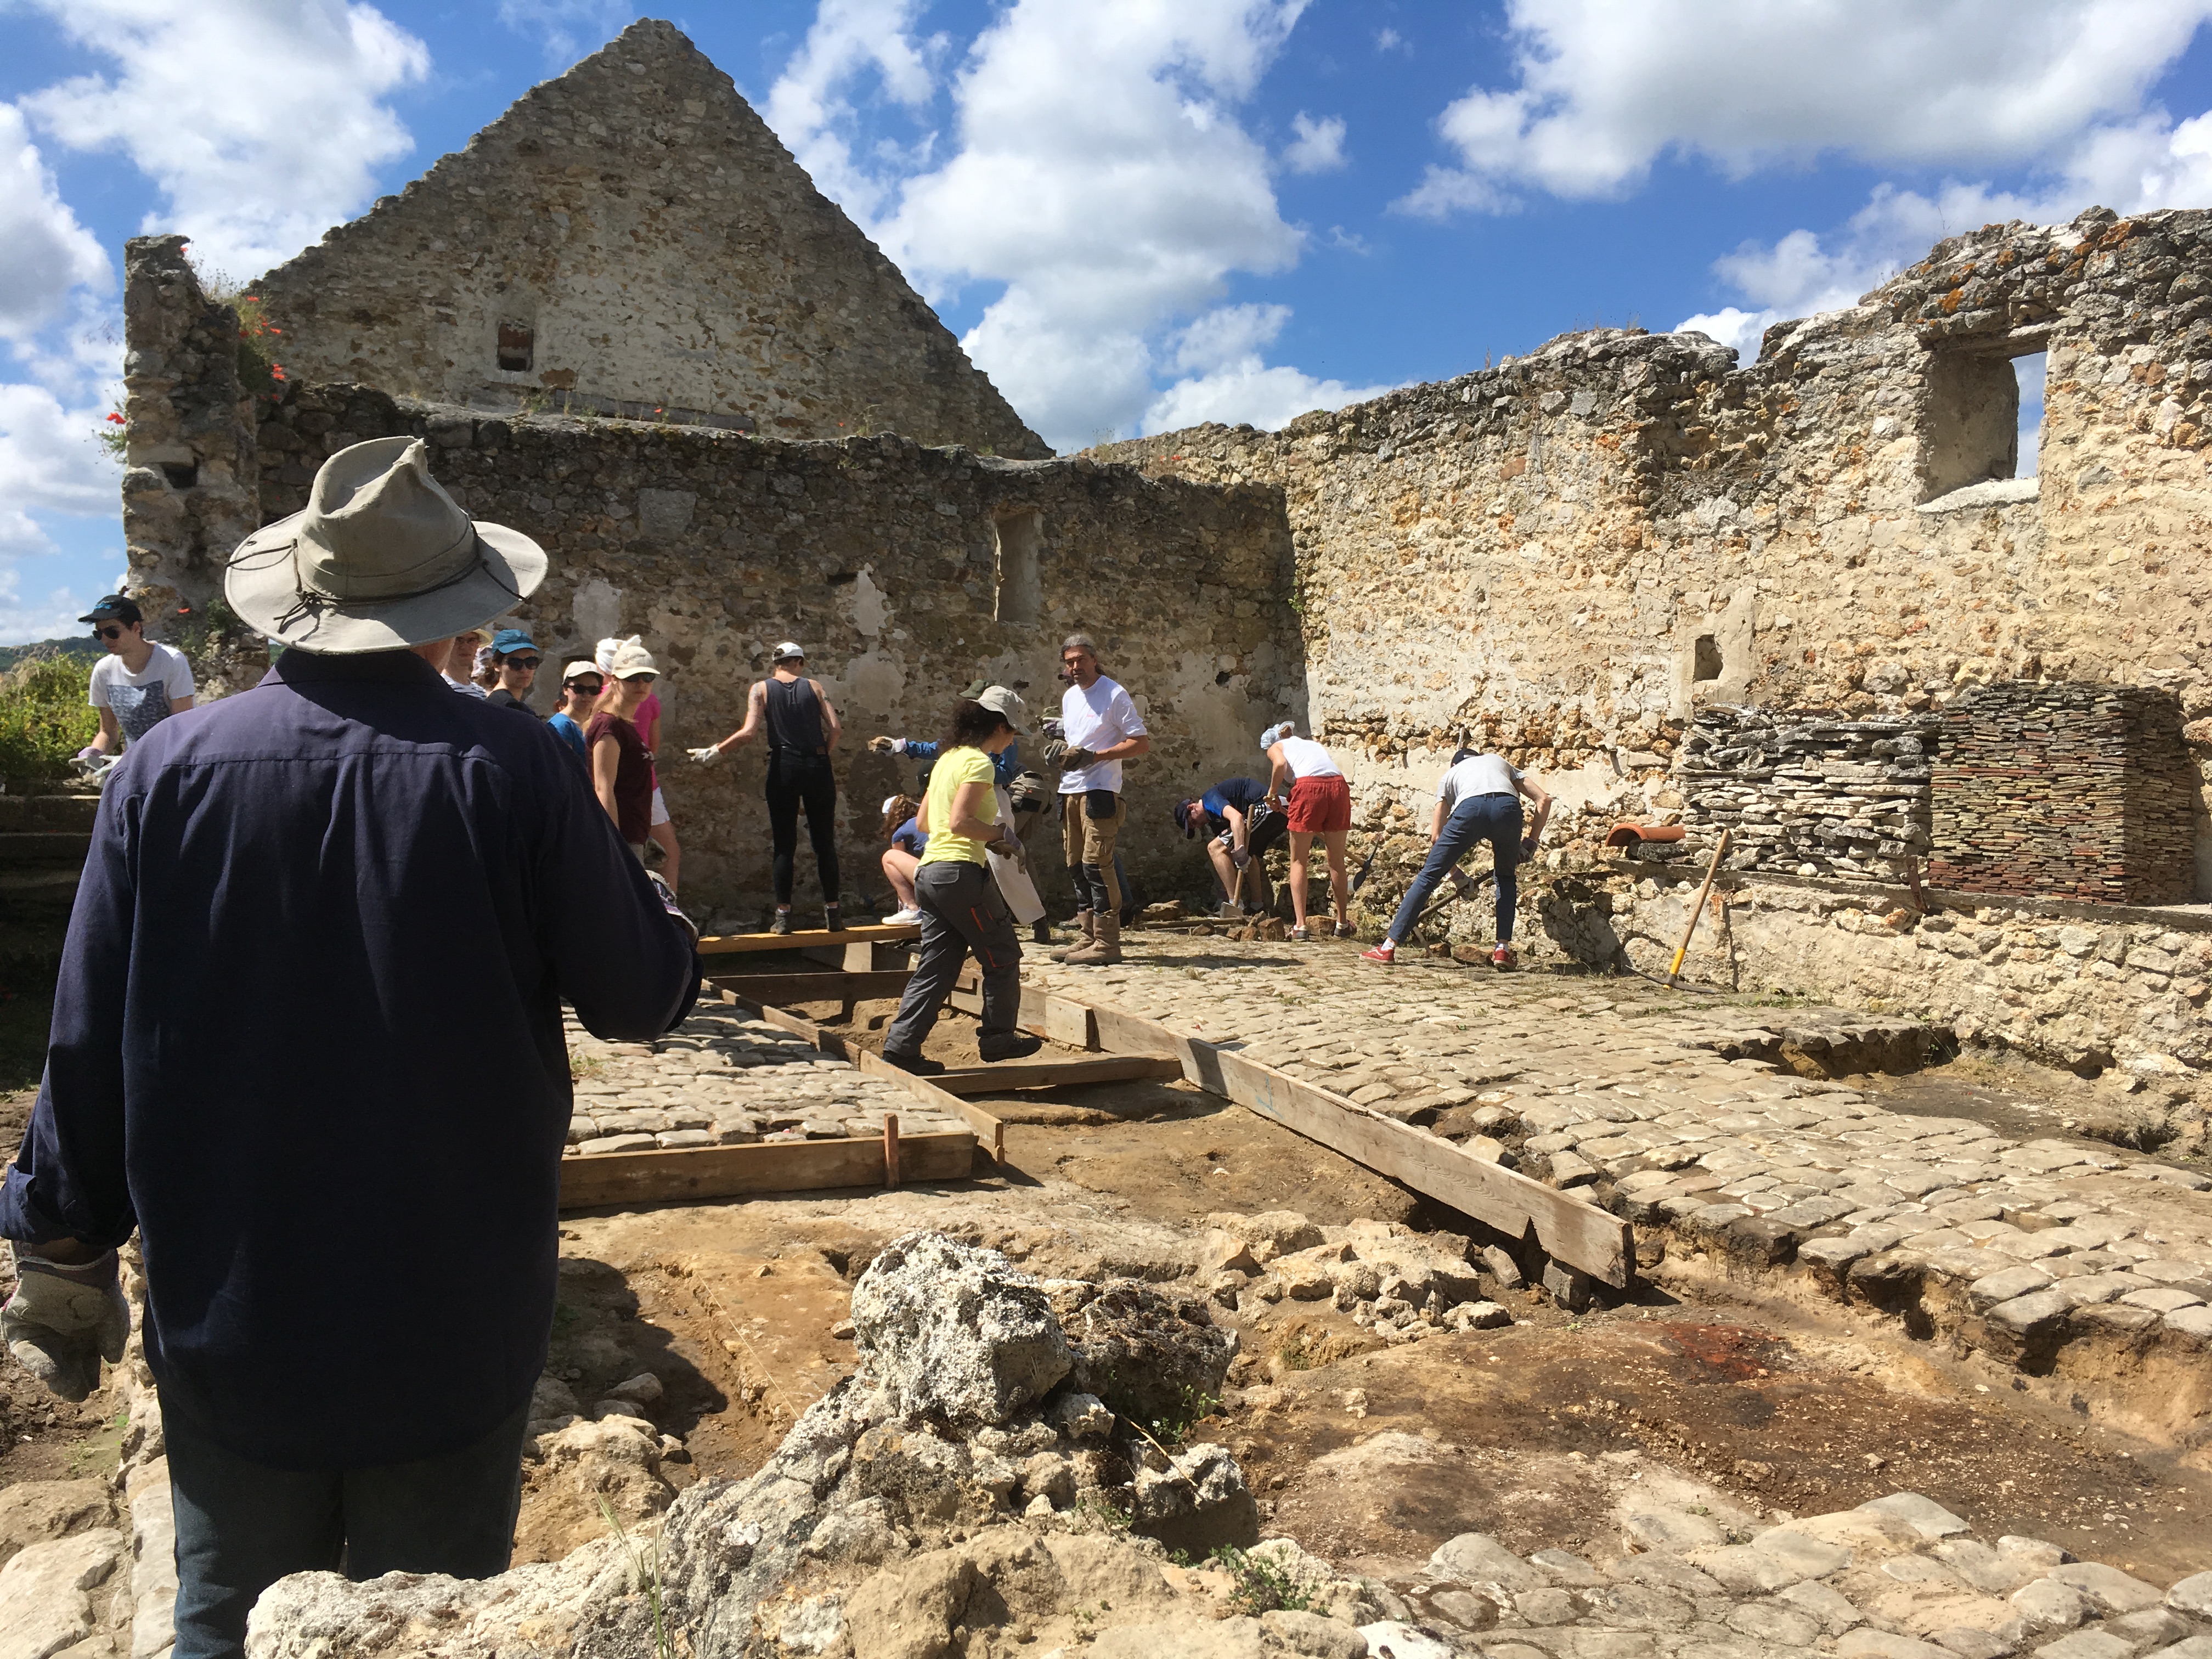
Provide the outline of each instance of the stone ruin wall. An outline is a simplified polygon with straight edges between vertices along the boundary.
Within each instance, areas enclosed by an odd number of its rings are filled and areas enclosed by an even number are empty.
[[[1462,735],[1533,767],[1562,802],[1548,886],[1524,884],[1522,935],[1589,962],[1666,961],[1690,896],[1680,866],[1626,874],[1601,864],[1597,842],[1617,819],[1699,817],[1692,725],[1744,707],[1791,720],[1917,723],[1976,685],[2011,680],[2130,683],[2179,700],[2194,785],[2192,896],[2212,896],[2204,804],[2212,775],[2212,573],[2205,556],[2212,354],[2212,214],[2171,211],[2124,221],[2094,210],[2065,227],[1997,226],[1948,241],[1855,308],[1778,325],[1753,365],[1699,337],[1593,330],[1473,374],[1298,419],[1275,434],[1211,426],[1100,449],[1156,474],[1280,488],[1295,546],[1313,716],[1352,776],[1362,830],[1384,836],[1364,909],[1383,918],[1420,860],[1432,786]],[[1722,981],[1953,1018],[1962,1034],[2089,1069],[2122,1062],[2154,1078],[2212,1065],[2202,1012],[2212,963],[2201,919],[1987,899],[1954,907],[1879,883],[1898,872],[1877,841],[1871,865],[1731,884],[1729,926],[1706,926],[1691,963]],[[2049,351],[2039,479],[2010,480],[2011,356]],[[1474,939],[1476,908],[1462,907],[1452,937]],[[1712,831],[1699,827],[1684,851],[1701,862]]]
[[[1032,459],[1049,455],[893,264],[814,185],[724,75],[669,23],[645,19],[558,78],[538,85],[457,153],[252,285],[281,336],[287,369],[307,382],[357,382],[408,395],[499,410],[550,407],[729,426],[792,438],[836,438],[892,428],[929,445],[959,443]]]
[[[1155,734],[1152,753],[1128,768],[1133,823],[1162,828],[1187,781],[1247,761],[1254,732],[1301,698],[1301,657],[1288,608],[1260,597],[1279,590],[1288,549],[1264,492],[1212,490],[1083,460],[1012,463],[886,435],[836,443],[763,441],[729,432],[546,416],[501,418],[346,386],[305,386],[266,406],[258,439],[264,518],[296,511],[322,458],[347,444],[401,431],[427,437],[436,475],[472,514],[532,534],[552,560],[546,583],[513,614],[544,652],[534,701],[549,712],[557,694],[557,664],[589,653],[598,637],[640,633],[663,667],[660,777],[682,843],[686,899],[721,909],[766,902],[769,881],[763,748],[757,742],[710,769],[690,764],[680,752],[736,730],[775,641],[799,639],[848,728],[837,757],[846,890],[890,898],[878,865],[880,800],[914,786],[915,763],[864,752],[872,733],[935,738],[959,689],[980,674],[1022,689],[1036,718],[1058,712],[1058,641],[1078,629],[1096,635],[1107,671],[1125,680]],[[1181,842],[1141,831],[1127,838],[1133,871],[1155,891],[1176,890]],[[1044,890],[1063,899],[1056,833],[1042,842]],[[811,856],[802,844],[799,895],[815,901]]]
[[[1684,809],[1675,756],[1694,714],[1717,702],[1896,718],[1940,707],[1966,685],[2013,678],[2123,681],[2165,688],[2181,698],[2202,781],[2212,734],[2212,571],[2202,552],[2209,505],[2204,401],[2212,374],[2212,215],[2188,210],[2118,221],[2100,209],[2064,227],[1999,226],[1949,241],[1856,307],[1776,326],[1753,366],[1700,337],[1603,330],[1559,338],[1523,360],[1296,421],[1276,434],[1209,426],[1100,450],[1158,474],[1280,487],[1295,543],[1315,716],[1346,750],[1370,827],[1414,823],[1459,732],[1504,744],[1547,776],[1585,845],[1614,817]],[[2011,464],[1986,408],[2008,397],[2009,356],[2049,349],[2041,479],[1973,483],[1961,447],[1985,441],[1987,465]],[[2197,888],[2212,892],[2212,849],[2199,815]]]

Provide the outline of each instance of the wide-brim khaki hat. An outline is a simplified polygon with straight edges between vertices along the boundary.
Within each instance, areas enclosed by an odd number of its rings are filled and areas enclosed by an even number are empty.
[[[232,555],[223,584],[229,605],[246,623],[288,647],[323,654],[351,654],[409,647],[473,629],[510,610],[544,580],[548,556],[531,538],[506,526],[472,520],[430,475],[427,445],[403,435],[353,445],[328,458],[318,471],[307,508],[252,532]]]

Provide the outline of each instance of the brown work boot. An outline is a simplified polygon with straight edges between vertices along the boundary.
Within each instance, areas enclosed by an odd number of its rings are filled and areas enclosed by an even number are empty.
[[[1078,911],[1073,921],[1078,933],[1078,939],[1067,945],[1056,948],[1047,952],[1048,959],[1063,963],[1075,951],[1089,948],[1096,941],[1093,912],[1085,909]]]
[[[1064,959],[1065,964],[1072,966],[1111,965],[1121,963],[1122,958],[1119,945],[1121,922],[1118,915],[1108,913],[1094,916],[1095,939],[1091,944],[1070,952]]]

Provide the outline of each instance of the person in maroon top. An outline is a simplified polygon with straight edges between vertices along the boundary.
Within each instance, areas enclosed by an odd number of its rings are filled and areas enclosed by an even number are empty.
[[[640,645],[627,641],[616,652],[605,696],[584,732],[593,792],[641,863],[650,833],[653,759],[635,725],[635,715],[658,678],[654,659]]]

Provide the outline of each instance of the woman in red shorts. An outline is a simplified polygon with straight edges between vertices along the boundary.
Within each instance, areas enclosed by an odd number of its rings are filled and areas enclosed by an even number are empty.
[[[1316,741],[1296,735],[1294,723],[1285,720],[1262,734],[1261,744],[1273,768],[1269,787],[1270,802],[1282,804],[1288,786],[1285,815],[1289,833],[1289,885],[1295,916],[1291,938],[1302,941],[1310,937],[1307,923],[1308,851],[1315,836],[1320,836],[1324,845],[1335,913],[1334,931],[1338,937],[1352,937],[1354,931],[1348,915],[1349,888],[1346,872],[1346,848],[1351,821],[1351,799],[1347,781],[1325,749]]]

